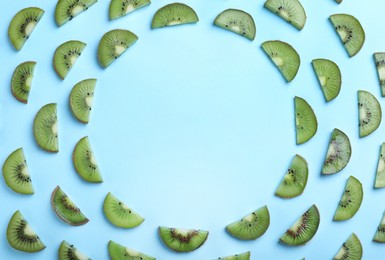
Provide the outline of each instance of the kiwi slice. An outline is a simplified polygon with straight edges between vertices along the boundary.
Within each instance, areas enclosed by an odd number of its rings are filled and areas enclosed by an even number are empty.
[[[254,240],[261,236],[265,233],[268,228],[270,224],[270,217],[269,212],[267,206],[264,206],[245,216],[240,220],[232,223],[226,226],[226,231],[232,236],[241,240]]]
[[[336,98],[340,92],[342,82],[341,77],[341,73],[339,68],[337,64],[330,60],[326,59],[313,59],[312,64],[313,68],[316,74],[324,96],[325,100],[328,102]]]
[[[98,183],[103,182],[103,180],[98,166],[88,138],[89,137],[82,137],[76,145],[73,154],[73,160],[75,168],[79,175],[86,181],[94,183]]]
[[[7,228],[6,235],[9,244],[15,249],[26,252],[32,253],[40,251],[46,248],[45,244],[41,241],[39,237],[29,224],[18,209],[13,215],[10,220]]]
[[[378,161],[377,170],[376,174],[374,187],[377,188],[384,188],[385,186],[385,144],[384,142],[381,146],[379,159]]]
[[[44,10],[36,7],[30,7],[23,9],[16,14],[12,19],[8,29],[8,35],[12,44],[16,50],[20,50],[31,35],[36,26],[39,22],[41,18],[44,14]]]
[[[193,251],[197,249],[203,245],[207,238],[209,233],[210,232],[202,230],[194,229],[180,229],[161,226],[159,228],[159,234],[162,241],[167,247],[176,252],[188,252]]]
[[[339,5],[343,0],[335,0],[335,3],[336,1]]]
[[[153,17],[151,27],[152,29],[185,24],[192,23],[198,23],[199,19],[195,11],[189,6],[185,4],[181,3],[172,3],[162,7],[158,10],[156,12]]]
[[[376,130],[379,126],[381,122],[382,116],[381,106],[377,99],[370,93],[366,91],[360,90],[359,89],[358,94],[359,130],[359,137],[363,137],[367,136]]]
[[[290,166],[278,187],[275,192],[275,196],[276,195],[282,198],[292,198],[298,196],[303,193],[307,183],[308,175],[308,164],[304,158],[297,154],[292,160]]]
[[[126,247],[111,240],[110,240],[108,245],[108,249],[109,255],[111,260],[126,260],[124,259],[131,260],[155,260],[156,258]]]
[[[14,97],[18,100],[24,103],[28,103],[28,99],[32,84],[32,80],[33,78],[36,62],[32,61],[29,61],[22,63],[16,67],[13,74],[11,84],[11,90]]]
[[[377,228],[376,232],[373,238],[373,241],[376,242],[381,243],[385,243],[385,213],[382,217],[381,221]]]
[[[293,25],[296,29],[301,30],[302,30],[305,24],[306,20],[306,14],[304,9],[301,3],[297,0],[267,0],[264,5],[264,7],[271,11],[273,13],[274,13],[283,19],[287,22]]]
[[[77,119],[81,122],[85,123],[89,122],[90,115],[92,108],[93,101],[96,82],[96,79],[86,79],[76,84],[73,88],[70,94],[70,104],[71,110],[75,117]]]
[[[109,8],[109,16],[110,20],[116,19],[124,16],[142,7],[149,5],[152,2],[149,0],[111,0]]]
[[[286,80],[288,82],[292,81],[296,76],[300,66],[300,57],[296,51],[292,46],[285,42],[276,40],[274,41],[266,41],[261,45],[263,49],[281,73]]]
[[[232,256],[220,257],[216,259],[227,260],[250,260],[250,251],[245,252],[240,254],[230,255]]]
[[[295,114],[296,136],[296,144],[302,144],[306,142],[312,138],[316,134],[318,126],[317,119],[315,114],[311,106],[304,99],[299,97],[295,97],[294,101],[295,105]]]
[[[86,10],[95,3],[98,1],[96,0],[59,0],[56,5],[55,12],[55,20],[58,26],[60,26],[71,20],[78,15]]]
[[[322,174],[333,174],[338,172],[345,168],[349,161],[351,156],[352,151],[350,141],[347,135],[339,129],[335,128],[332,132],[329,142],[328,149],[324,162],[322,170]]]
[[[362,47],[364,43],[365,39],[365,33],[360,23],[354,16],[347,14],[333,14],[329,18],[333,25],[340,38],[340,39],[343,44],[345,49],[350,57],[352,57],[358,53]]]
[[[50,152],[59,152],[58,137],[58,130],[57,107],[57,103],[52,103],[44,106],[38,111],[35,117],[33,127],[34,135],[38,145],[43,149]]]
[[[237,34],[245,37],[250,40],[254,40],[256,33],[256,28],[255,23],[251,15],[244,11],[236,9],[227,9],[222,12],[216,17],[214,21],[214,25]]]
[[[54,69],[59,77],[62,79],[64,79],[75,64],[78,58],[79,57],[86,46],[86,44],[80,41],[75,40],[71,40],[66,42],[62,44],[56,49],[54,54],[53,63]]]
[[[59,260],[90,260],[92,259],[85,255],[75,247],[67,242],[65,241],[63,241],[60,246],[59,249]]]
[[[282,243],[291,246],[298,246],[303,245],[312,239],[316,233],[318,229],[320,221],[320,216],[317,208],[314,204],[286,231],[286,233],[281,236],[280,241]]]
[[[104,34],[99,43],[98,50],[98,60],[101,66],[104,68],[108,67],[114,60],[118,58],[132,45],[138,40],[138,37],[133,33],[127,30],[116,29],[108,32]]]
[[[373,54],[374,58],[374,59],[377,70],[379,81],[380,86],[381,90],[381,93],[384,98],[385,94],[385,52],[378,52]]]
[[[347,220],[353,217],[359,209],[361,205],[363,198],[363,190],[361,182],[353,176],[350,176],[347,181],[344,191],[340,200],[333,219],[335,221],[340,221]]]
[[[352,233],[348,238],[342,245],[340,249],[334,257],[333,260],[358,260],[362,259],[363,249],[360,241],[356,235],[356,234]]]

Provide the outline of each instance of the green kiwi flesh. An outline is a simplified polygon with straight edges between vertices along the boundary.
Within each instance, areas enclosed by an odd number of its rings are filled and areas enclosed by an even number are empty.
[[[8,242],[14,249],[25,252],[32,253],[36,252],[41,251],[46,248],[45,244],[41,241],[39,237],[22,215],[18,209],[13,215],[10,220],[7,228],[6,235]]]
[[[149,5],[151,2],[150,0],[111,0],[109,8],[109,19],[111,20],[119,18],[124,16],[136,10],[145,6]]]
[[[108,249],[109,255],[111,260],[155,260],[156,258],[126,247],[111,240],[110,240],[108,245]]]
[[[385,144],[384,142],[381,146],[379,158],[377,168],[374,187],[377,188],[384,188],[385,186]]]
[[[264,206],[245,216],[240,220],[232,223],[226,226],[226,231],[232,236],[241,240],[254,240],[258,238],[264,234],[268,228],[270,224],[270,217],[269,212],[267,206]]]
[[[185,24],[192,23],[198,23],[199,19],[195,11],[189,6],[185,4],[181,3],[172,3],[162,7],[158,10],[156,12],[153,17],[151,27],[152,29]]]
[[[51,200],[51,204],[52,208],[58,217],[65,222],[71,225],[76,226],[86,224],[89,220],[81,211],[76,205],[66,194],[58,185],[52,193]]]
[[[342,221],[347,220],[353,217],[359,209],[361,205],[363,198],[363,190],[361,182],[351,175],[348,179],[344,189],[344,191],[340,200],[333,219],[335,221]]]
[[[11,90],[14,97],[18,100],[24,103],[28,103],[28,99],[29,95],[32,85],[32,81],[34,73],[36,62],[32,61],[28,61],[23,63],[22,63],[15,68],[12,78],[11,83]]]
[[[330,60],[324,59],[313,59],[312,64],[313,68],[316,74],[323,94],[326,101],[328,102],[334,99],[339,95],[341,87],[342,82],[340,69],[337,64]]]
[[[73,88],[70,94],[70,107],[73,114],[80,122],[87,123],[89,122],[90,115],[92,108],[93,101],[96,82],[96,79],[86,79],[76,84]]]
[[[381,90],[381,94],[384,98],[385,94],[385,52],[376,52],[378,53],[374,53],[374,59],[377,70],[379,81],[380,86]]]
[[[75,168],[77,172],[85,181],[95,183],[99,183],[103,182],[103,179],[96,161],[93,150],[92,149],[88,137],[82,137],[76,145],[73,154],[73,160]]]
[[[159,228],[159,234],[161,239],[165,246],[172,250],[176,252],[189,252],[193,251],[197,249],[203,245],[207,238],[209,233],[208,231],[193,229],[180,229],[161,226]]]
[[[64,43],[57,47],[54,54],[53,63],[54,69],[58,76],[62,79],[64,79],[75,64],[78,58],[79,57],[86,46],[86,44],[80,41],[75,40],[71,40]]]
[[[58,135],[58,130],[57,107],[57,103],[52,103],[44,106],[38,111],[35,117],[33,127],[34,135],[38,145],[43,149],[50,152],[59,152]]]
[[[352,57],[358,53],[361,49],[364,43],[365,39],[365,33],[360,23],[354,16],[347,14],[333,14],[329,18],[338,34],[341,41],[349,56]]]
[[[381,122],[382,116],[381,106],[377,99],[370,93],[366,91],[360,90],[358,92],[358,110],[359,118],[359,134],[360,138],[367,136],[376,130],[379,126]]]
[[[288,82],[292,81],[296,76],[300,66],[300,57],[296,51],[292,46],[285,42],[276,40],[274,41],[266,41],[261,45],[263,49],[277,68],[278,68],[281,73],[286,80]]]
[[[85,255],[75,247],[67,242],[65,241],[63,241],[60,246],[59,249],[59,260],[90,260],[92,259]]]
[[[245,37],[250,40],[254,40],[256,33],[256,28],[255,23],[251,15],[241,10],[235,9],[227,9],[222,12],[216,17],[214,21],[214,25],[237,34]]]
[[[2,170],[4,179],[7,185],[14,191],[21,194],[33,194],[34,190],[28,168],[25,156],[24,155],[23,148],[19,148],[10,154],[4,162]]]
[[[362,259],[363,249],[360,241],[356,235],[356,234],[352,233],[348,238],[342,245],[340,249],[334,257],[333,260],[358,260]]]
[[[232,255],[224,257],[220,257],[216,259],[220,260],[218,259],[223,260],[250,260],[250,251],[249,251],[239,254]]]
[[[315,114],[312,108],[307,101],[299,97],[295,97],[294,101],[295,105],[295,114],[296,136],[296,144],[302,144],[306,142],[312,138],[316,134],[318,126],[317,119]]]
[[[314,204],[292,225],[280,239],[280,242],[289,246],[298,246],[303,245],[312,239],[316,233],[318,229],[320,221],[320,216],[317,208]]]
[[[378,226],[375,234],[372,241],[380,243],[385,243],[385,214],[383,214],[381,221]]]
[[[340,171],[345,168],[349,161],[351,156],[352,151],[350,141],[347,135],[339,129],[335,128],[332,133],[329,141],[328,150],[324,161],[322,170],[322,174],[334,174]]]
[[[301,3],[297,0],[267,0],[264,5],[264,7],[271,11],[273,13],[274,13],[283,19],[287,22],[293,25],[296,29],[301,30],[302,30],[305,24],[306,20],[306,14],[304,9]]]
[[[20,10],[12,19],[8,29],[8,35],[12,44],[16,50],[20,50],[31,35],[36,26],[39,22],[41,18],[44,14],[44,10],[36,7],[31,7]]]
[[[86,10],[95,3],[98,1],[96,0],[59,0],[56,5],[55,12],[55,20],[58,26],[60,26],[66,23],[71,20],[78,15]]]
[[[334,0],[339,4],[344,0]]]

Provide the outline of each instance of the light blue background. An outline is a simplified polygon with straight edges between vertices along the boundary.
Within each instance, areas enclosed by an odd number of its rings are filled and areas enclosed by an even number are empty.
[[[182,1],[195,9],[200,19],[197,24],[154,30],[149,29],[153,14],[169,1],[158,1],[121,19],[108,21],[108,0],[100,1],[72,21],[58,28],[54,21],[55,1],[8,1],[0,10],[0,85],[0,163],[16,148],[24,147],[36,194],[29,196],[16,194],[0,181],[0,197],[3,205],[0,211],[0,259],[56,259],[59,244],[65,239],[94,259],[108,259],[107,242],[112,240],[161,259],[210,259],[251,250],[253,259],[330,259],[335,255],[343,241],[353,232],[362,240],[365,259],[379,259],[385,254],[385,247],[371,241],[385,208],[384,200],[385,190],[374,190],[373,186],[380,145],[384,140],[384,124],[373,134],[363,139],[358,139],[357,90],[364,89],[374,94],[383,105],[372,54],[377,51],[385,51],[385,38],[383,34],[385,0],[366,1],[346,0],[338,6],[333,0],[302,0],[308,17],[304,30],[298,31],[262,7],[265,0],[242,0]],[[60,153],[50,154],[38,148],[33,137],[32,122],[36,113],[44,104],[58,102]],[[199,250],[183,255],[172,252],[162,245],[157,235],[158,225],[210,230],[209,238]],[[8,246],[5,233],[9,218],[19,209],[48,247],[44,251],[34,254],[19,252]],[[259,46],[263,41],[276,39],[288,41],[301,55],[301,67],[296,78],[288,85]],[[348,57],[327,17],[336,13],[351,13],[360,20],[366,32],[366,44],[356,57]],[[115,28],[129,29],[140,38],[124,55],[105,70],[98,65],[96,55],[98,42],[104,33]],[[255,241],[241,242],[226,234],[224,226],[267,204],[271,215],[271,224],[265,235]],[[317,234],[305,247],[291,248],[278,244],[278,239],[312,203],[320,209],[321,221]],[[353,151],[350,164],[336,176],[321,176],[320,172],[331,132],[337,126],[350,137]],[[300,197],[288,200],[275,197],[274,191],[296,152],[307,159],[310,171],[307,187]],[[28,6],[38,6],[46,12],[30,38],[19,53],[10,45],[7,35],[9,22],[17,11]],[[102,185],[83,182],[73,169],[71,155],[76,141],[88,135],[104,178]],[[98,78],[93,109],[89,125],[78,124],[69,110],[68,99],[72,86],[85,78]],[[310,63],[313,58],[328,58],[334,60],[342,70],[343,84],[339,98],[326,104]],[[142,225],[132,230],[117,229],[108,222],[101,211],[105,195],[110,191],[146,218]],[[216,15],[227,8],[237,8],[249,12],[254,18],[257,28],[256,40],[251,41],[213,26]],[[307,144],[296,146],[295,141],[293,98],[297,95],[305,98],[315,110],[319,123],[318,132]],[[346,181],[351,174],[362,182],[365,195],[361,208],[353,219],[338,223],[332,219]],[[91,220],[85,226],[73,227],[60,221],[50,208],[50,194],[58,184]],[[77,39],[88,44],[75,66],[63,82],[58,78],[52,67],[52,57],[57,46],[66,41]],[[29,104],[24,105],[14,99],[10,90],[10,79],[17,64],[32,59],[37,62]]]

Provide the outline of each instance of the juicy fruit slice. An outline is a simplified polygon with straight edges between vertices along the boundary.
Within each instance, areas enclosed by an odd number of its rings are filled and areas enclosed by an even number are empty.
[[[363,137],[367,136],[376,130],[379,126],[381,122],[382,116],[381,106],[377,99],[370,93],[366,91],[360,90],[358,92],[358,99],[359,121],[359,137]]]
[[[39,110],[35,117],[34,122],[33,131],[34,129],[34,135],[38,145],[43,149],[50,152],[59,152],[58,137],[58,131],[57,108],[57,103],[52,103],[44,106]]]
[[[166,5],[159,9],[154,15],[151,26],[152,29],[185,24],[191,23],[195,23],[199,21],[199,19],[195,11],[189,6],[185,4],[179,3],[173,3]]]
[[[340,39],[344,46],[350,57],[352,57],[358,53],[361,49],[364,43],[365,39],[365,33],[360,23],[354,16],[347,14],[334,14],[329,17],[334,27],[340,38]]]
[[[98,1],[96,0],[59,0],[56,6],[55,11],[55,20],[58,26],[60,26],[71,20],[78,15],[86,10],[95,3]]]
[[[21,10],[14,16],[9,26],[8,31],[8,35],[12,44],[16,50],[20,50],[23,46],[32,33],[41,18],[44,14],[44,10],[36,7],[30,7]]]
[[[110,20],[116,19],[124,16],[142,7],[149,5],[152,2],[149,0],[111,0],[109,8],[109,16]]]
[[[312,62],[313,68],[318,78],[319,83],[325,99],[327,102],[332,100],[337,97],[340,92],[342,82],[341,77],[341,73],[339,68],[337,64],[330,60],[324,59],[314,59]]]
[[[130,249],[111,240],[110,239],[108,246],[108,250],[111,260],[123,260],[125,259],[130,260],[134,260],[138,259],[143,260],[155,260],[156,258],[149,256],[145,254],[132,249]]]
[[[318,230],[320,219],[319,211],[315,205],[314,205],[308,209],[286,232],[280,239],[280,242],[290,246],[296,246],[303,245],[312,239]]]
[[[138,37],[131,32],[127,30],[116,29],[110,31],[103,35],[99,43],[98,50],[98,60],[101,66],[104,68],[108,67],[114,60],[118,58],[132,45],[137,41]]]
[[[353,217],[359,209],[361,205],[363,198],[363,191],[361,182],[351,175],[348,179],[343,193],[333,219],[335,221],[341,221],[349,219]]]
[[[351,146],[350,141],[348,137],[345,133],[340,130],[335,128],[332,133],[329,142],[328,149],[322,170],[322,174],[333,174],[338,172],[345,168],[348,163],[350,159],[352,150],[351,151]]]
[[[103,180],[92,149],[88,139],[88,137],[82,137],[76,145],[73,154],[73,160],[75,168],[79,175],[85,180],[89,182],[96,183],[104,182]]]
[[[378,226],[375,234],[372,241],[380,243],[385,243],[385,214],[384,214],[379,225]]]
[[[381,147],[380,154],[378,162],[377,170],[374,187],[377,188],[384,188],[385,186],[385,143],[383,143]]]
[[[53,65],[56,72],[61,79],[64,79],[75,64],[78,58],[79,57],[86,46],[86,44],[80,41],[72,40],[66,42],[62,44],[56,49],[53,60]]]
[[[384,97],[385,95],[385,52],[376,52],[378,53],[374,53],[374,59],[377,70],[379,80],[381,91],[382,96]]]
[[[254,240],[261,236],[265,233],[269,226],[270,222],[270,217],[269,212],[267,206],[264,206],[251,213],[244,217],[240,220],[232,223],[226,226],[226,231],[231,235],[236,238],[243,240]]]
[[[4,179],[7,185],[14,191],[18,193],[25,194],[33,194],[34,190],[31,178],[28,169],[27,163],[24,155],[23,148],[19,148],[10,154],[4,163],[2,170]]]
[[[91,260],[91,258],[90,258],[85,255],[75,247],[67,242],[65,241],[63,241],[60,246],[59,249],[59,260]]]
[[[90,115],[92,108],[93,101],[96,82],[96,79],[86,79],[76,84],[73,88],[70,94],[70,104],[71,110],[75,117],[77,119],[81,122],[85,123],[89,122]]]
[[[292,46],[285,42],[279,41],[267,41],[262,43],[262,47],[271,60],[280,71],[286,80],[288,82],[292,81],[295,77],[299,69],[300,65],[300,57],[296,51]]]
[[[214,21],[214,25],[245,37],[251,40],[255,39],[256,32],[256,28],[255,23],[251,15],[241,10],[235,9],[227,9],[222,12],[218,15]]]
[[[348,237],[348,238],[342,245],[340,249],[334,257],[333,259],[336,260],[358,260],[362,259],[362,256],[363,252],[361,243],[357,236],[353,233]]]
[[[250,260],[250,252],[248,251],[243,253],[224,257],[220,257],[217,259],[226,260]]]
[[[22,251],[31,253],[40,251],[46,248],[46,247],[39,237],[32,228],[19,211],[16,211],[11,218],[8,225],[6,235],[9,244],[15,249]]]
[[[306,142],[312,138],[316,134],[318,126],[316,115],[310,105],[304,99],[299,97],[295,97],[294,102],[295,100],[295,114],[296,136],[296,144],[302,144]]]
[[[276,195],[282,198],[292,198],[298,196],[303,193],[307,183],[308,175],[308,165],[305,159],[299,155],[295,155],[291,162],[290,166],[281,182],[275,192],[275,196]]]
[[[306,20],[306,14],[304,9],[301,3],[297,0],[267,0],[264,5],[265,8],[276,14],[299,30],[302,30],[305,24]]]
[[[159,229],[159,234],[162,241],[167,247],[174,251],[179,252],[188,252],[193,251],[197,249],[204,244],[207,238],[209,233],[208,231],[193,229],[179,229],[160,226]]]
[[[24,103],[28,103],[28,99],[32,84],[32,81],[34,73],[36,62],[32,61],[28,61],[28,62],[21,63],[21,64],[17,66],[13,74],[11,84],[11,90],[14,97],[18,100]]]

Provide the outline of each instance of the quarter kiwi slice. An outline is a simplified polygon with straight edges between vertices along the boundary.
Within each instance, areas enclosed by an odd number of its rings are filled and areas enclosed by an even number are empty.
[[[302,144],[306,142],[312,138],[316,134],[318,126],[317,119],[315,114],[311,106],[304,99],[299,97],[295,97],[294,101],[295,105],[295,114],[296,136],[296,144]]]
[[[162,241],[167,247],[176,252],[188,252],[193,251],[197,249],[203,245],[207,238],[209,233],[210,232],[202,230],[194,229],[180,229],[161,226],[159,228],[159,234]]]
[[[381,93],[384,98],[385,94],[385,52],[378,52],[373,54],[374,58],[374,59],[377,70],[379,81],[380,86],[381,90]]]
[[[11,84],[11,90],[14,97],[18,100],[24,103],[28,103],[28,99],[32,84],[32,81],[34,73],[36,62],[32,61],[27,61],[17,66],[13,74]]]
[[[287,22],[293,25],[296,29],[301,30],[302,30],[305,24],[306,20],[306,14],[304,9],[301,3],[297,0],[267,0],[264,5],[265,9],[266,8],[277,15],[283,19]]]
[[[358,93],[359,127],[359,137],[363,137],[367,136],[376,130],[379,126],[381,122],[382,116],[381,106],[377,99],[370,93],[366,91],[360,90],[359,89]]]
[[[245,216],[240,220],[232,223],[226,226],[226,231],[232,236],[241,240],[254,240],[261,236],[265,233],[268,228],[270,224],[270,217],[269,212],[267,206],[264,206]]]
[[[198,23],[199,19],[195,11],[189,6],[185,4],[181,3],[171,3],[160,8],[154,15],[152,21],[151,27],[152,29],[165,27],[185,24],[192,23]]]
[[[98,183],[103,182],[102,176],[101,174],[95,158],[94,153],[89,142],[88,137],[82,137],[76,145],[73,154],[73,160],[75,168],[79,175],[86,181],[94,183]]]
[[[81,122],[85,123],[89,122],[90,115],[92,108],[93,101],[96,82],[96,79],[86,79],[76,84],[73,88],[70,94],[70,104],[71,110],[75,117],[77,119]]]
[[[296,51],[292,46],[285,42],[276,40],[274,41],[265,41],[262,45],[263,50],[264,50],[274,64],[279,70],[286,80],[288,82],[292,81],[296,76],[300,66],[300,57]]]
[[[358,260],[362,259],[363,250],[362,247],[361,243],[359,239],[354,232],[348,238],[342,245],[340,249],[334,257],[333,260]]]
[[[340,221],[347,220],[353,217],[359,209],[361,205],[363,198],[363,190],[361,182],[353,176],[350,176],[347,181],[344,191],[340,200],[333,219],[335,221]]]
[[[32,253],[40,251],[46,248],[45,244],[41,241],[39,237],[29,224],[18,209],[13,215],[10,220],[7,228],[6,235],[9,244],[15,249],[26,252]]]
[[[218,15],[214,21],[214,25],[237,34],[245,37],[250,40],[254,40],[256,33],[256,28],[255,23],[251,15],[244,11],[236,9],[227,9],[222,12]]]
[[[385,186],[385,144],[384,142],[381,146],[379,158],[378,163],[377,170],[376,174],[374,187],[377,188],[384,188]]]
[[[43,149],[50,152],[59,152],[58,137],[58,130],[57,107],[57,103],[51,103],[42,107],[37,113],[35,117],[33,127],[34,135],[38,145]]]
[[[79,57],[86,46],[86,44],[80,41],[74,40],[73,40],[65,42],[58,47],[57,48],[54,54],[53,63],[54,69],[59,77],[62,79],[64,79],[75,64],[78,58]]]
[[[330,60],[324,59],[313,59],[312,64],[313,68],[316,74],[324,96],[325,100],[328,102],[332,100],[337,97],[340,92],[342,82],[341,77],[341,73],[339,68],[337,64]]]
[[[108,245],[108,249],[109,255],[111,260],[155,260],[156,258],[126,247],[111,240],[110,240]]]
[[[286,233],[281,236],[280,241],[282,243],[291,246],[298,246],[303,245],[312,239],[316,233],[318,229],[320,221],[320,217],[318,209],[316,205],[312,205],[286,232]]]
[[[65,241],[63,241],[60,246],[59,249],[59,260],[90,260],[92,259],[85,255],[74,246]]]
[[[220,257],[216,259],[227,260],[250,260],[250,251],[249,251],[239,254],[232,255],[224,257]]]
[[[329,142],[328,149],[324,162],[322,170],[322,174],[333,174],[338,172],[345,168],[349,161],[351,156],[352,151],[350,141],[347,135],[339,129],[335,128],[332,132]]]
[[[55,12],[55,20],[58,26],[60,26],[66,23],[71,20],[78,15],[86,10],[95,3],[98,1],[96,0],[59,0],[56,5]]]
[[[381,243],[385,243],[385,213],[382,217],[381,221],[377,228],[376,232],[373,238],[373,241],[376,242]]]
[[[329,17],[335,29],[339,36],[342,43],[343,43],[344,47],[348,53],[349,56],[352,57],[358,53],[361,49],[364,43],[365,39],[365,33],[360,23],[354,16],[347,14],[334,14]]]
[[[149,0],[111,0],[109,8],[109,19],[111,20],[119,18],[124,16],[142,7],[149,5],[152,2]]]
[[[8,30],[8,35],[12,44],[16,50],[20,50],[31,35],[36,26],[39,22],[41,18],[44,14],[44,10],[36,7],[30,7],[23,9],[16,14],[11,21]]]

